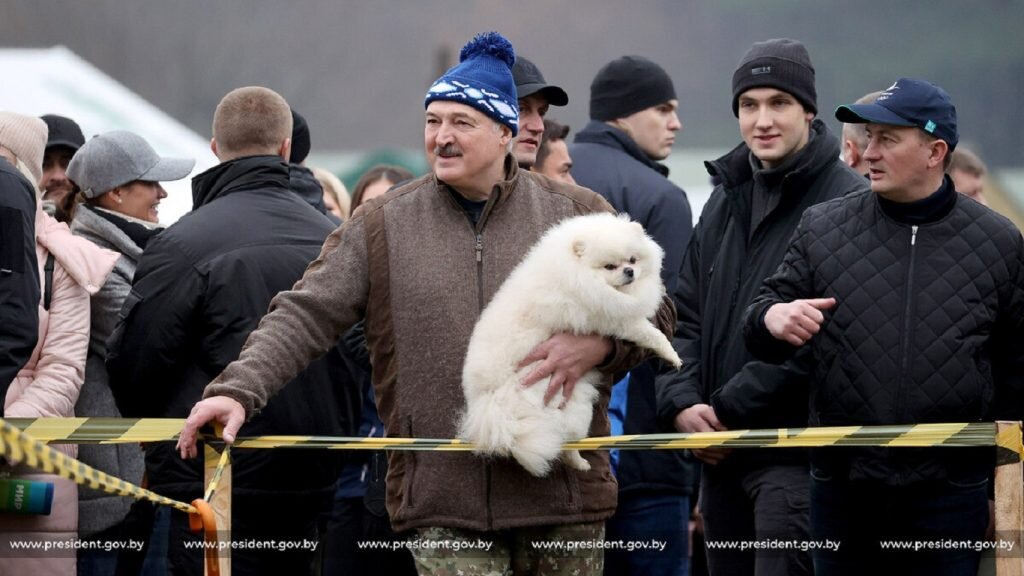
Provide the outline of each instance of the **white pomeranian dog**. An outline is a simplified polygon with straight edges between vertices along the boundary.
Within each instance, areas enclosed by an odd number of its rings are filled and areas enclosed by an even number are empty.
[[[463,372],[463,388],[468,407],[461,421],[459,437],[474,444],[478,455],[513,456],[531,475],[545,476],[560,453],[565,463],[578,470],[589,470],[590,464],[575,450],[561,452],[562,443],[587,437],[602,377],[596,369],[584,374],[561,409],[557,400],[546,406],[543,399],[549,379],[524,389],[519,383],[536,363],[517,371],[517,365],[538,345],[558,333],[595,334],[626,340],[653,352],[677,368],[681,363],[669,340],[648,320],[655,316],[665,292],[659,275],[664,251],[646,234],[642,226],[625,216],[600,213],[567,219],[549,230],[511,273],[482,314],[472,333]]]

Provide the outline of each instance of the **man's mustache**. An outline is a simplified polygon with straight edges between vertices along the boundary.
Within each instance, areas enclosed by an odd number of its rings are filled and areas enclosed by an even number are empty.
[[[453,144],[449,144],[442,146],[436,146],[434,149],[434,154],[438,156],[455,156],[462,155],[462,152],[460,148]]]

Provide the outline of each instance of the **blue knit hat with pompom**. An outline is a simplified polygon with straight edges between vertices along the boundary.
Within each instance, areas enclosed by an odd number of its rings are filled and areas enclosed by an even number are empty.
[[[425,107],[434,101],[443,100],[458,102],[471,106],[496,121],[510,128],[513,136],[518,135],[518,100],[511,69],[515,60],[514,49],[508,40],[496,32],[485,32],[477,35],[460,50],[460,63],[450,69],[430,87],[425,98]]]

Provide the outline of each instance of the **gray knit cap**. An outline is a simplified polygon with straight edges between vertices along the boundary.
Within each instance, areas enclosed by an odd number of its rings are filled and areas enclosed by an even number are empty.
[[[799,101],[810,112],[817,114],[815,79],[815,72],[806,48],[801,42],[789,39],[773,39],[755,43],[744,56],[734,74],[732,84],[733,89],[732,106],[734,114],[738,116],[738,98],[744,92],[753,88],[770,87],[789,93]]]

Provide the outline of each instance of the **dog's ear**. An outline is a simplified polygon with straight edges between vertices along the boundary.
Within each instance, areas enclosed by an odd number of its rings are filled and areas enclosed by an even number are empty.
[[[577,258],[582,257],[586,250],[586,242],[580,239],[576,239],[572,245],[573,251]]]

